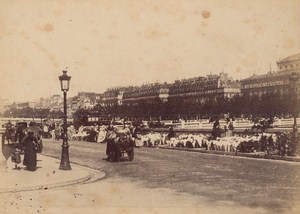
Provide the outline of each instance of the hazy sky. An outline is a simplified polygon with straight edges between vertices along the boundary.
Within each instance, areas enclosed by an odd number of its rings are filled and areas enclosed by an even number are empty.
[[[199,76],[204,76],[210,73],[217,74],[223,71],[230,74],[235,79],[244,78],[254,73],[259,74],[266,73],[269,69],[269,63],[276,70],[276,61],[280,59],[300,51],[300,0],[212,0],[208,1],[200,0],[138,0],[134,1],[126,0],[96,0],[52,1],[0,0],[0,98],[8,98],[12,101],[32,100],[42,97],[48,97],[53,94],[61,94],[58,77],[67,66],[68,74],[72,76],[69,95],[73,96],[79,91],[102,92],[109,87],[119,86],[138,85],[148,82],[172,82],[177,79]]]

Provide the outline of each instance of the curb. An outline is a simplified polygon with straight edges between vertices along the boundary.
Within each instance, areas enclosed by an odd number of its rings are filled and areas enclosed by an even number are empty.
[[[28,191],[45,190],[51,189],[59,187],[70,186],[70,185],[87,183],[92,182],[95,180],[99,180],[105,178],[106,174],[102,171],[97,170],[82,166],[73,162],[70,163],[77,165],[75,166],[83,169],[91,171],[87,174],[89,175],[80,178],[67,181],[41,185],[35,186],[22,187],[4,188],[0,188],[0,194],[5,193],[12,193]],[[39,154],[48,158],[57,159],[57,158],[47,155],[43,154]]]
[[[92,174],[89,174],[89,175],[82,178],[69,181],[63,182],[53,183],[55,184],[43,185],[27,187],[15,188],[0,189],[0,194],[3,193],[21,192],[27,191],[44,190],[52,189],[54,188],[66,186],[77,184],[85,182],[91,179],[92,178]]]
[[[260,159],[277,160],[289,161],[294,162],[300,162],[300,157],[294,157],[286,156],[282,157],[282,156],[262,154],[248,153],[236,153],[219,151],[203,150],[196,150],[192,148],[184,148],[166,147],[156,147],[160,149],[173,150],[181,151],[192,152],[210,154],[220,155],[225,156],[230,156],[243,157]]]

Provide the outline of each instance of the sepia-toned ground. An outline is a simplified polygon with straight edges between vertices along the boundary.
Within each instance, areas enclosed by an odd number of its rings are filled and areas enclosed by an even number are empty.
[[[105,144],[101,144],[82,142],[70,142],[70,159],[73,164],[77,163],[107,173],[104,178],[87,183],[44,190],[1,194],[1,205],[5,207],[5,213],[13,213],[17,211],[21,213],[56,213],[62,210],[66,213],[78,213],[87,212],[100,213],[104,212],[119,213],[167,213],[171,212],[176,213],[298,213],[300,209],[300,163],[237,157],[233,157],[181,151],[174,151],[143,147],[135,149],[135,157],[133,161],[123,161],[116,163],[106,162]],[[60,158],[61,142],[45,140],[43,153],[50,156]]]

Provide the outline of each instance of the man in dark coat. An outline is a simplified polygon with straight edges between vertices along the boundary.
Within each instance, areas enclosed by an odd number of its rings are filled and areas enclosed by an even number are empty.
[[[216,139],[217,137],[221,137],[221,132],[219,120],[216,120],[213,125],[212,134],[213,138]]]
[[[114,141],[116,137],[116,130],[112,127],[108,127],[107,130],[105,140],[107,144],[106,150],[106,154],[109,155],[109,154],[113,148]]]
[[[14,132],[15,131],[13,125],[9,120],[8,123],[7,122],[5,129],[6,127],[5,134],[5,138],[8,142],[9,144],[10,140],[14,140],[10,137],[12,137],[12,135]]]
[[[27,123],[25,122],[20,122],[22,123],[18,123],[17,126],[15,139],[16,143],[18,141],[20,144],[22,140],[25,136],[25,130],[27,127]]]
[[[142,127],[138,126],[134,129],[132,136],[132,137],[137,138],[139,138],[139,136],[141,133],[141,128]]]
[[[25,165],[29,171],[34,171],[36,170],[37,160],[37,156],[36,147],[38,143],[38,142],[33,132],[28,132],[22,142],[22,146],[24,147],[24,156],[23,165]]]
[[[172,138],[176,137],[176,133],[174,131],[173,127],[170,127],[169,130],[169,134],[168,132],[167,139],[170,140]]]
[[[91,142],[96,142],[96,138],[97,132],[96,132],[94,127],[92,127],[89,134],[86,139],[86,141]]]

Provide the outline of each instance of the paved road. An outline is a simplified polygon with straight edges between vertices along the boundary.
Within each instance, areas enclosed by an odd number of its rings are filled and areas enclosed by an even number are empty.
[[[101,144],[82,142],[70,142],[70,161],[96,169],[103,169],[107,174],[107,178],[112,177],[125,178],[138,183],[143,187],[148,188],[166,188],[179,193],[185,193],[190,194],[201,199],[202,202],[210,204],[217,202],[231,203],[237,206],[244,206],[254,209],[262,208],[274,212],[282,212],[300,206],[300,163],[280,161],[223,156],[199,153],[193,153],[181,151],[174,151],[151,148],[135,148],[135,158],[132,162],[128,161],[124,161],[117,163],[106,162],[105,145]],[[61,142],[57,142],[44,140],[44,149],[43,153],[49,155],[60,158]]]

